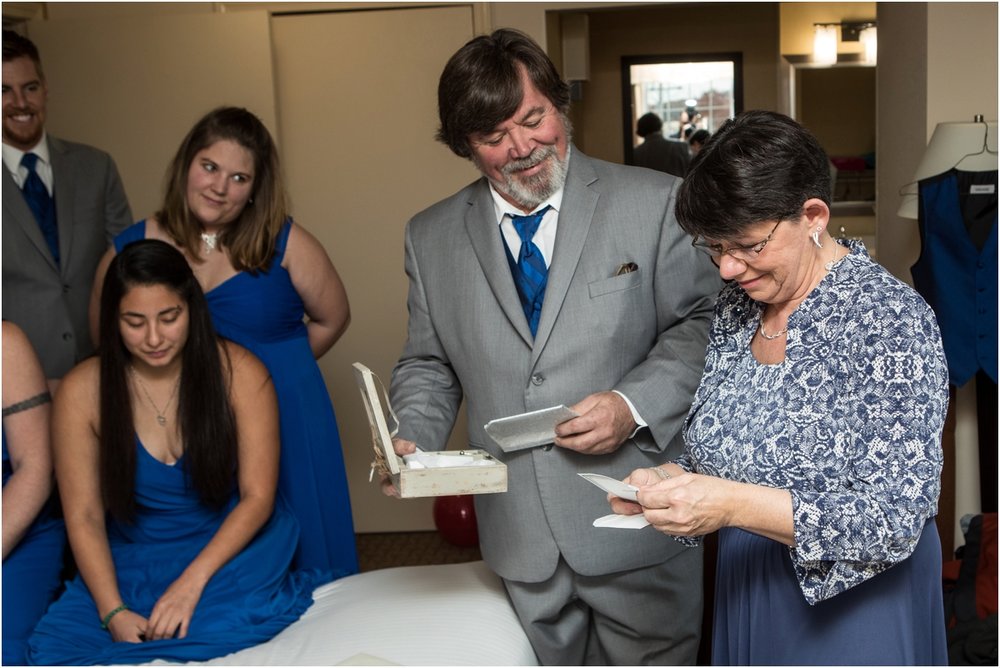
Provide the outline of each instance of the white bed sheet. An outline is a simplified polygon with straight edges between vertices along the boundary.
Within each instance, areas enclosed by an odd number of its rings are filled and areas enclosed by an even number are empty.
[[[350,576],[315,589],[313,604],[301,618],[267,643],[196,665],[418,665],[539,665],[506,595],[500,579],[481,561],[457,564],[401,567],[372,571]]]

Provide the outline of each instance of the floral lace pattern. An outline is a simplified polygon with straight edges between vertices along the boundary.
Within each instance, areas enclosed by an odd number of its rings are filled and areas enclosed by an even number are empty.
[[[802,592],[810,604],[827,599],[880,573],[910,556],[928,519],[936,514],[942,464],[941,435],[948,402],[948,374],[937,323],[930,308],[917,293],[871,260],[861,242],[847,241],[851,253],[838,263],[789,318],[785,361],[775,365],[762,365],[753,357],[749,346],[764,307],[735,284],[727,285],[720,294],[710,336],[704,375],[685,424],[686,450],[679,464],[688,470],[753,484],[791,490],[795,544],[789,551]]]

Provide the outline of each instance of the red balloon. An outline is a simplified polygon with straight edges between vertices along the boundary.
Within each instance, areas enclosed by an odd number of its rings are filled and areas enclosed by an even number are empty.
[[[438,496],[433,504],[433,514],[435,526],[441,535],[447,542],[460,547],[474,547],[478,545],[478,531],[472,495]]]

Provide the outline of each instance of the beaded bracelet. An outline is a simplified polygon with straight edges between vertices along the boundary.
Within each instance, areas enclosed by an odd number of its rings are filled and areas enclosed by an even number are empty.
[[[102,629],[107,630],[110,622],[114,616],[120,612],[130,609],[123,603],[112,610],[102,619],[101,626]]]
[[[670,479],[672,477],[667,471],[660,467],[648,467],[653,471],[663,480]]]

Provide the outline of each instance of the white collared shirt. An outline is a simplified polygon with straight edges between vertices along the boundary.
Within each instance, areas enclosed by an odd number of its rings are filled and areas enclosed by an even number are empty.
[[[2,158],[5,165],[10,172],[17,186],[22,189],[29,170],[20,164],[22,157],[25,153],[35,153],[39,157],[35,170],[50,194],[53,194],[53,173],[50,158],[50,153],[47,141],[47,136],[44,132],[41,140],[33,147],[26,152],[4,143],[2,145]]]
[[[546,266],[550,266],[552,261],[559,213],[563,196],[564,189],[560,188],[556,193],[533,209],[532,214],[548,206],[552,207],[545,214],[532,240],[543,256]],[[521,241],[512,221],[512,215],[525,215],[523,211],[518,210],[503,198],[490,183],[489,187],[494,203],[494,208],[496,219],[508,248],[515,259],[519,257]]]

